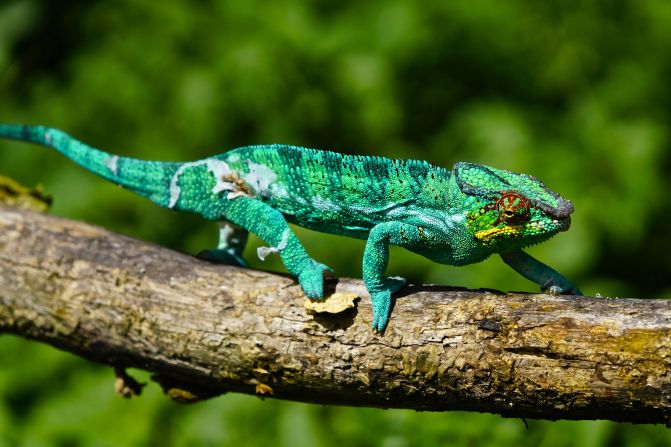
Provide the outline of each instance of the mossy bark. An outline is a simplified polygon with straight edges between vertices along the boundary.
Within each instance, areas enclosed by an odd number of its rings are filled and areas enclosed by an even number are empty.
[[[440,410],[471,410],[526,418],[605,419],[645,423],[669,423],[671,412],[671,302],[666,300],[622,299],[496,293],[492,291],[469,291],[440,287],[407,287],[398,297],[389,327],[383,335],[374,335],[370,330],[371,307],[362,281],[345,279],[330,281],[330,289],[361,296],[355,307],[338,314],[311,314],[303,307],[304,296],[295,281],[287,276],[207,263],[157,246],[115,234],[90,225],[8,208],[0,208],[0,330],[35,339],[116,368],[137,367],[152,371],[168,395],[185,402],[232,391],[325,404]]]

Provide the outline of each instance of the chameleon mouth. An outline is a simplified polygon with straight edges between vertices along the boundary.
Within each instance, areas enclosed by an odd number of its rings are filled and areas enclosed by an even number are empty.
[[[502,235],[507,235],[514,236],[522,233],[523,227],[522,225],[507,225],[500,228],[490,228],[492,229],[478,231],[474,236],[478,239],[484,242],[487,242],[496,237]]]
[[[570,227],[571,223],[571,219],[570,216],[566,216],[565,218],[561,219],[556,219],[552,221],[552,223],[557,225],[558,227],[558,231],[567,231]]]
[[[526,225],[520,224],[515,225],[507,225],[503,227],[492,228],[487,230],[481,230],[474,234],[475,238],[483,242],[488,242],[497,237],[502,235],[511,236],[517,236],[522,235]],[[547,224],[540,222],[531,222],[526,224],[541,233],[554,234],[552,233],[566,231],[570,228],[571,222],[570,215],[560,219],[554,219],[551,223],[552,226],[548,227]]]
[[[560,219],[554,218],[549,224],[545,222],[540,221],[536,221],[526,224],[533,229],[537,230],[541,232],[557,232],[566,231],[570,228],[571,222],[570,215]]]

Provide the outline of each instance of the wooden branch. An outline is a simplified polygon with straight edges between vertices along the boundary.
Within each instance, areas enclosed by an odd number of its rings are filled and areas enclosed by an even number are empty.
[[[166,249],[118,235],[90,225],[4,207],[0,211],[0,332],[14,332],[115,367],[120,373],[118,387],[132,394],[134,384],[124,385],[123,368],[132,366],[150,370],[173,398],[192,401],[230,391],[262,394],[284,399],[329,404],[439,410],[470,410],[527,418],[605,419],[647,423],[669,423],[671,407],[671,302],[664,300],[616,299],[496,293],[491,291],[468,291],[439,287],[409,287],[397,301],[389,327],[383,336],[371,334],[371,307],[362,281],[345,279],[330,282],[340,292],[356,293],[362,297],[355,308],[336,315],[307,313],[300,287],[288,276],[210,264]]]

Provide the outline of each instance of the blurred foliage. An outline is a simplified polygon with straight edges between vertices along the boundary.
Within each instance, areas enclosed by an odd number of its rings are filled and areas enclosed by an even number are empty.
[[[424,159],[447,167],[458,161],[471,161],[534,174],[577,205],[572,230],[530,251],[572,278],[589,294],[649,297],[671,296],[671,232],[668,228],[671,157],[668,124],[671,120],[671,3],[664,0],[569,2],[550,0],[544,2],[473,0],[462,2],[385,0],[364,2],[312,0],[272,2],[84,0],[0,0],[0,121],[57,126],[94,145],[113,152],[148,159],[189,160],[248,144],[279,142],[341,151]],[[172,404],[152,385],[139,400],[124,401],[112,394],[112,371],[46,347],[4,335],[0,340],[0,447],[19,445],[301,445],[404,446],[417,445],[662,446],[671,443],[671,434],[663,427],[594,422],[553,422],[506,420],[497,416],[461,413],[422,413],[314,406],[231,395],[185,408]],[[162,209],[94,177],[50,151],[3,141],[0,145],[0,172],[27,184],[41,184],[56,198],[52,213],[83,220],[192,253],[217,242],[213,224]],[[399,249],[392,251],[390,271],[422,282],[535,291],[535,287],[495,259],[463,268],[442,267]],[[314,256],[332,266],[342,276],[358,276],[363,242],[299,230],[299,236]],[[282,269],[276,260],[256,267]]]

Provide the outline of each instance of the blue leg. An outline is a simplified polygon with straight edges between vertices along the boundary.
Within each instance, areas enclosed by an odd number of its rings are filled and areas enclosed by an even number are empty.
[[[404,278],[388,277],[384,275],[388,262],[389,252],[388,245],[392,244],[402,246],[410,246],[421,243],[421,237],[416,226],[398,222],[386,222],[376,225],[370,232],[366,245],[363,260],[363,278],[372,300],[373,316],[372,326],[374,331],[380,332],[387,326],[391,307],[391,294],[405,286],[406,282]]]
[[[216,249],[205,250],[199,253],[198,257],[214,263],[233,265],[244,267],[248,266],[247,262],[241,257],[244,250],[248,237],[248,231],[238,226],[226,221],[221,221],[219,224],[219,243]]]
[[[323,286],[324,274],[332,270],[328,267],[315,261],[309,256],[281,213],[258,199],[247,197],[238,197],[231,200],[224,205],[224,218],[245,230],[255,234],[271,246],[261,247],[256,251],[262,260],[271,253],[278,253],[287,269],[296,276],[307,297],[311,299],[322,299],[324,295]]]
[[[514,251],[500,254],[503,261],[523,276],[528,279],[540,285],[542,291],[554,294],[559,294],[582,295],[581,290],[562,275],[550,267],[534,258],[521,250]]]

